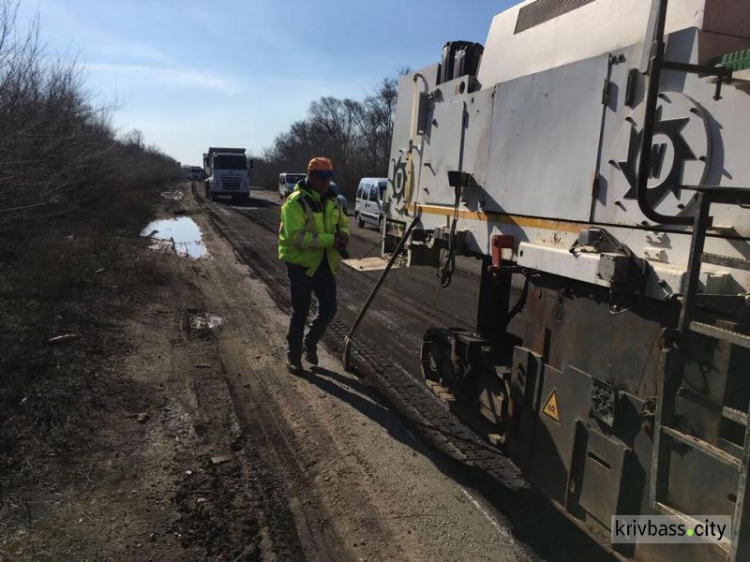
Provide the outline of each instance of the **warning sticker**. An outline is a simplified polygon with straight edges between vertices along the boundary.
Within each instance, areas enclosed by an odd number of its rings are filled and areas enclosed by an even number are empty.
[[[556,390],[553,390],[546,402],[542,411],[546,415],[555,421],[560,423],[560,415],[557,397]]]

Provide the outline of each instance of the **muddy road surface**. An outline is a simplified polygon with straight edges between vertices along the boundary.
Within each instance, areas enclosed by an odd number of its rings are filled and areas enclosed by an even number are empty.
[[[473,327],[479,262],[460,260],[450,289],[440,290],[432,269],[394,269],[355,338],[354,361],[358,376],[344,371],[341,360],[343,338],[380,273],[342,268],[338,277],[339,313],[320,352],[321,365],[298,376],[289,375],[284,364],[289,301],[285,269],[277,257],[278,195],[257,191],[246,205],[206,201],[185,182],[163,195],[157,218],[172,221],[143,225],[146,232],[128,238],[126,260],[137,275],[95,264],[101,287],[98,324],[81,325],[81,338],[54,349],[63,357],[97,358],[84,384],[76,384],[69,406],[89,412],[73,426],[51,427],[65,437],[65,450],[28,447],[0,464],[0,562],[110,561],[165,562],[208,561],[394,561],[433,562],[609,560],[609,556],[530,488],[506,459],[453,416],[420,380],[419,347],[425,329],[435,326]],[[377,229],[352,226],[351,255],[357,257],[376,256],[380,248]],[[111,316],[112,291],[128,279],[120,297],[134,304],[122,318]],[[87,343],[102,326],[107,326],[107,345]]]
[[[454,538],[437,539],[442,546],[455,545],[451,559],[484,560],[502,559],[506,556],[550,560],[571,560],[575,559],[608,560],[609,556],[585,536],[528,486],[512,464],[451,414],[421,381],[419,352],[422,336],[429,327],[446,326],[473,328],[475,321],[480,265],[478,260],[460,258],[450,288],[440,289],[435,270],[429,268],[393,269],[354,339],[354,369],[363,379],[358,381],[342,371],[340,362],[344,338],[381,272],[362,272],[343,265],[338,276],[338,314],[326,337],[325,342],[338,374],[390,409],[403,425],[408,437],[401,437],[426,453],[434,467],[460,487],[463,500],[486,518],[483,525],[470,531],[463,525],[461,544],[456,547]],[[281,201],[276,193],[256,190],[248,203],[236,205],[228,201],[209,202],[193,189],[197,204],[215,228],[232,247],[240,262],[248,268],[250,275],[265,285],[271,298],[283,314],[289,310],[288,287],[284,265],[277,257],[277,236]],[[352,258],[379,256],[380,236],[376,227],[358,228],[350,215],[351,240],[349,250]],[[473,546],[483,541],[483,533],[493,534],[496,547],[479,555]],[[400,479],[400,472],[394,464],[393,478]],[[280,355],[283,350],[283,339],[276,343]],[[389,559],[385,553],[379,553],[380,559]]]

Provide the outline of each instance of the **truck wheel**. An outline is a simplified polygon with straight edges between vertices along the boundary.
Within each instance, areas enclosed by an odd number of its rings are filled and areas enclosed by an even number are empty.
[[[358,228],[364,228],[365,224],[361,217],[362,216],[358,213],[356,213],[355,216],[356,224]]]

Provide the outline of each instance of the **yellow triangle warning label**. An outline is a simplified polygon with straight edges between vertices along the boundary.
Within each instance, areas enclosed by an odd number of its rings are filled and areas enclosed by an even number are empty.
[[[555,421],[560,423],[560,415],[557,397],[556,390],[553,390],[546,402],[543,409],[543,413]]]

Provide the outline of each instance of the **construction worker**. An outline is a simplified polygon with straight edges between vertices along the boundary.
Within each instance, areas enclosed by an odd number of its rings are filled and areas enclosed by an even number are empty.
[[[345,254],[349,238],[349,224],[336,195],[329,188],[334,171],[330,159],[316,156],[309,161],[306,179],[299,182],[282,207],[279,234],[279,258],[286,263],[291,295],[292,312],[287,337],[287,368],[291,373],[298,374],[302,371],[301,357],[304,351],[305,359],[312,365],[318,365],[317,345],[336,312],[336,284],[335,277],[341,254]],[[318,300],[318,312],[305,335],[305,327],[313,292]]]

